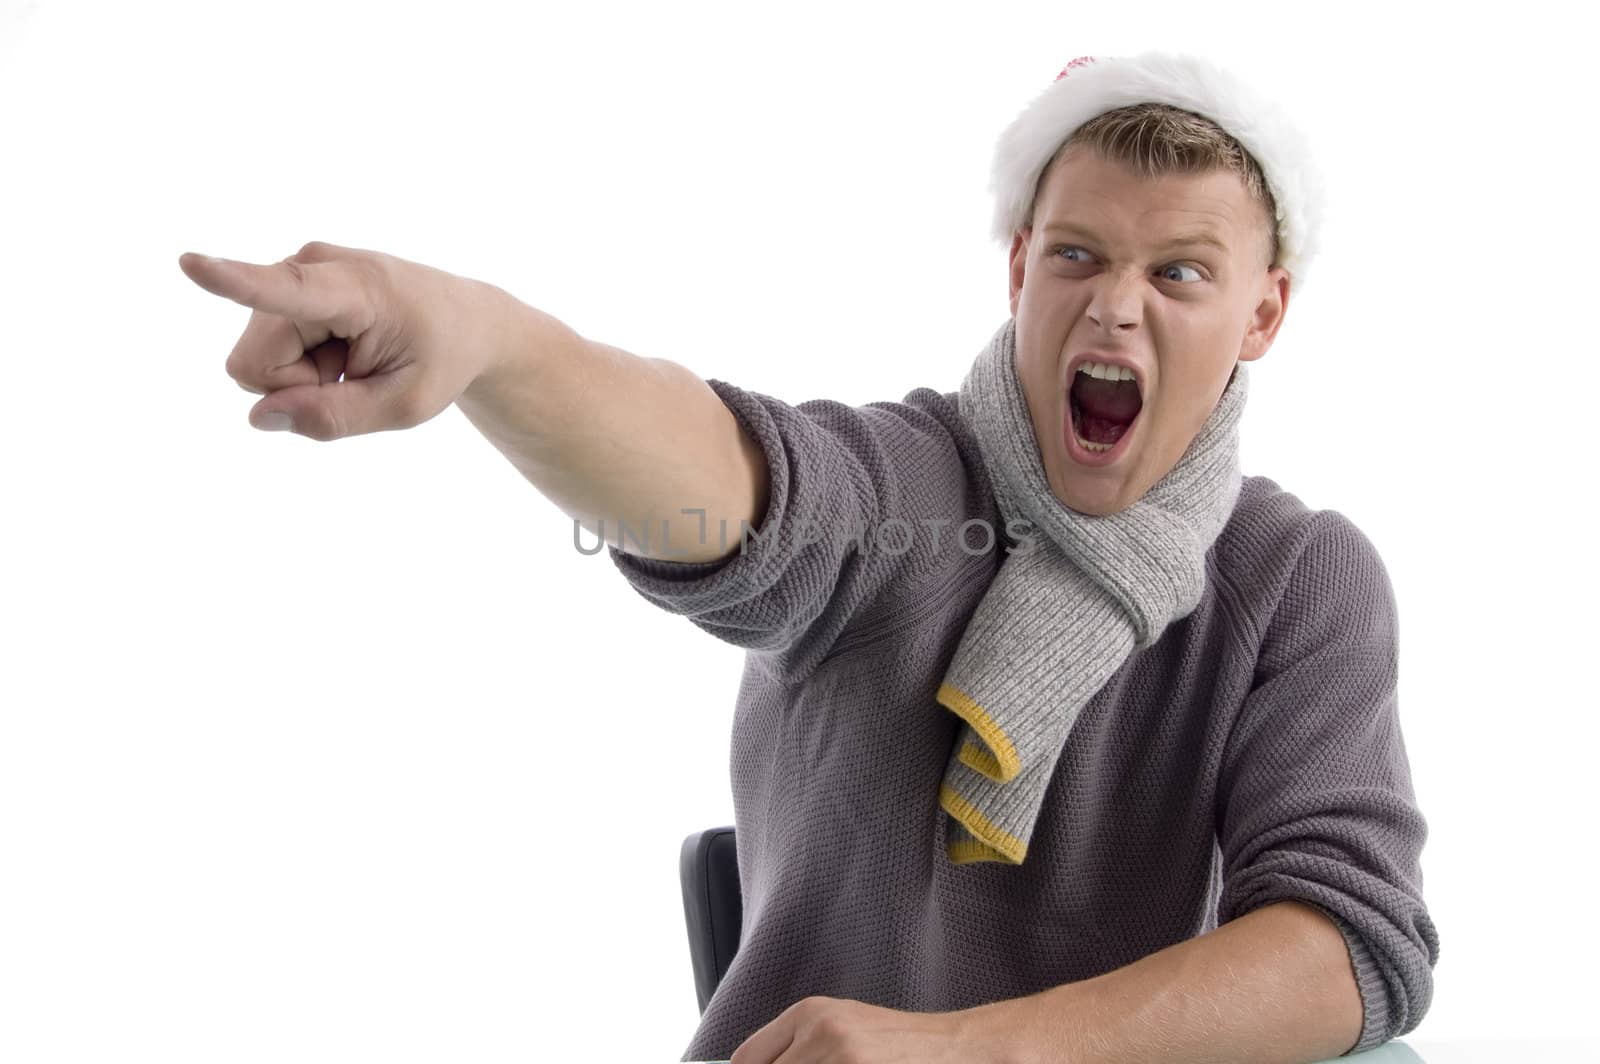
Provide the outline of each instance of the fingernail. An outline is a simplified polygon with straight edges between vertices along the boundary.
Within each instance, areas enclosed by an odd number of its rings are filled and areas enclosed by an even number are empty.
[[[260,416],[256,426],[263,431],[282,431],[291,429],[292,423],[290,416],[282,412],[270,412]]]

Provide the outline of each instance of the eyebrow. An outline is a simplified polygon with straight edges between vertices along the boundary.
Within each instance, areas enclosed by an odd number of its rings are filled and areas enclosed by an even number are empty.
[[[1215,233],[1208,229],[1195,229],[1177,235],[1161,246],[1160,250],[1165,251],[1188,246],[1208,246],[1226,255],[1232,254],[1230,250]],[[1043,228],[1044,232],[1056,231],[1086,239],[1099,244],[1100,238],[1086,228],[1074,223],[1057,221],[1046,224]]]

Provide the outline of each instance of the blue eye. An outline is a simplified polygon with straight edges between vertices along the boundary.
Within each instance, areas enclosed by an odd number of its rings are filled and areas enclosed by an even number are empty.
[[[1165,269],[1189,269],[1198,275],[1197,279],[1204,280],[1204,276],[1194,266],[1184,263],[1172,263]],[[1085,249],[1072,245],[1060,245],[1052,249],[1052,254],[1060,258],[1060,252],[1069,251],[1084,251]],[[1081,260],[1068,259],[1064,261],[1076,262]]]

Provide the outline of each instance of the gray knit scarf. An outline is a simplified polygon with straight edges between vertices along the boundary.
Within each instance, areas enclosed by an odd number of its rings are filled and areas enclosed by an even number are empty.
[[[1010,317],[976,359],[960,390],[959,412],[975,431],[995,492],[1003,525],[1025,532],[1005,560],[967,626],[935,699],[964,719],[939,790],[940,805],[949,816],[946,853],[954,863],[1022,863],[1046,789],[1073,723],[1086,703],[1136,650],[1154,643],[1167,625],[1197,608],[1205,585],[1205,555],[1230,516],[1241,489],[1237,428],[1248,393],[1246,364],[1238,363],[1214,410],[1176,465],[1133,504],[1114,515],[1087,515],[1061,504],[1046,480],[1038,444],[1015,365],[1015,319]]]

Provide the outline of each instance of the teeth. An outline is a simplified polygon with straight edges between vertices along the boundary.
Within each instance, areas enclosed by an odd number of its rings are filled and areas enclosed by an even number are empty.
[[[1089,441],[1075,434],[1078,443],[1088,451],[1093,452],[1102,453],[1111,449],[1116,444],[1102,444]]]
[[[1096,378],[1110,380],[1132,380],[1136,379],[1135,375],[1132,370],[1126,367],[1116,366],[1091,362],[1084,362],[1079,365],[1078,372],[1088,374]]]

